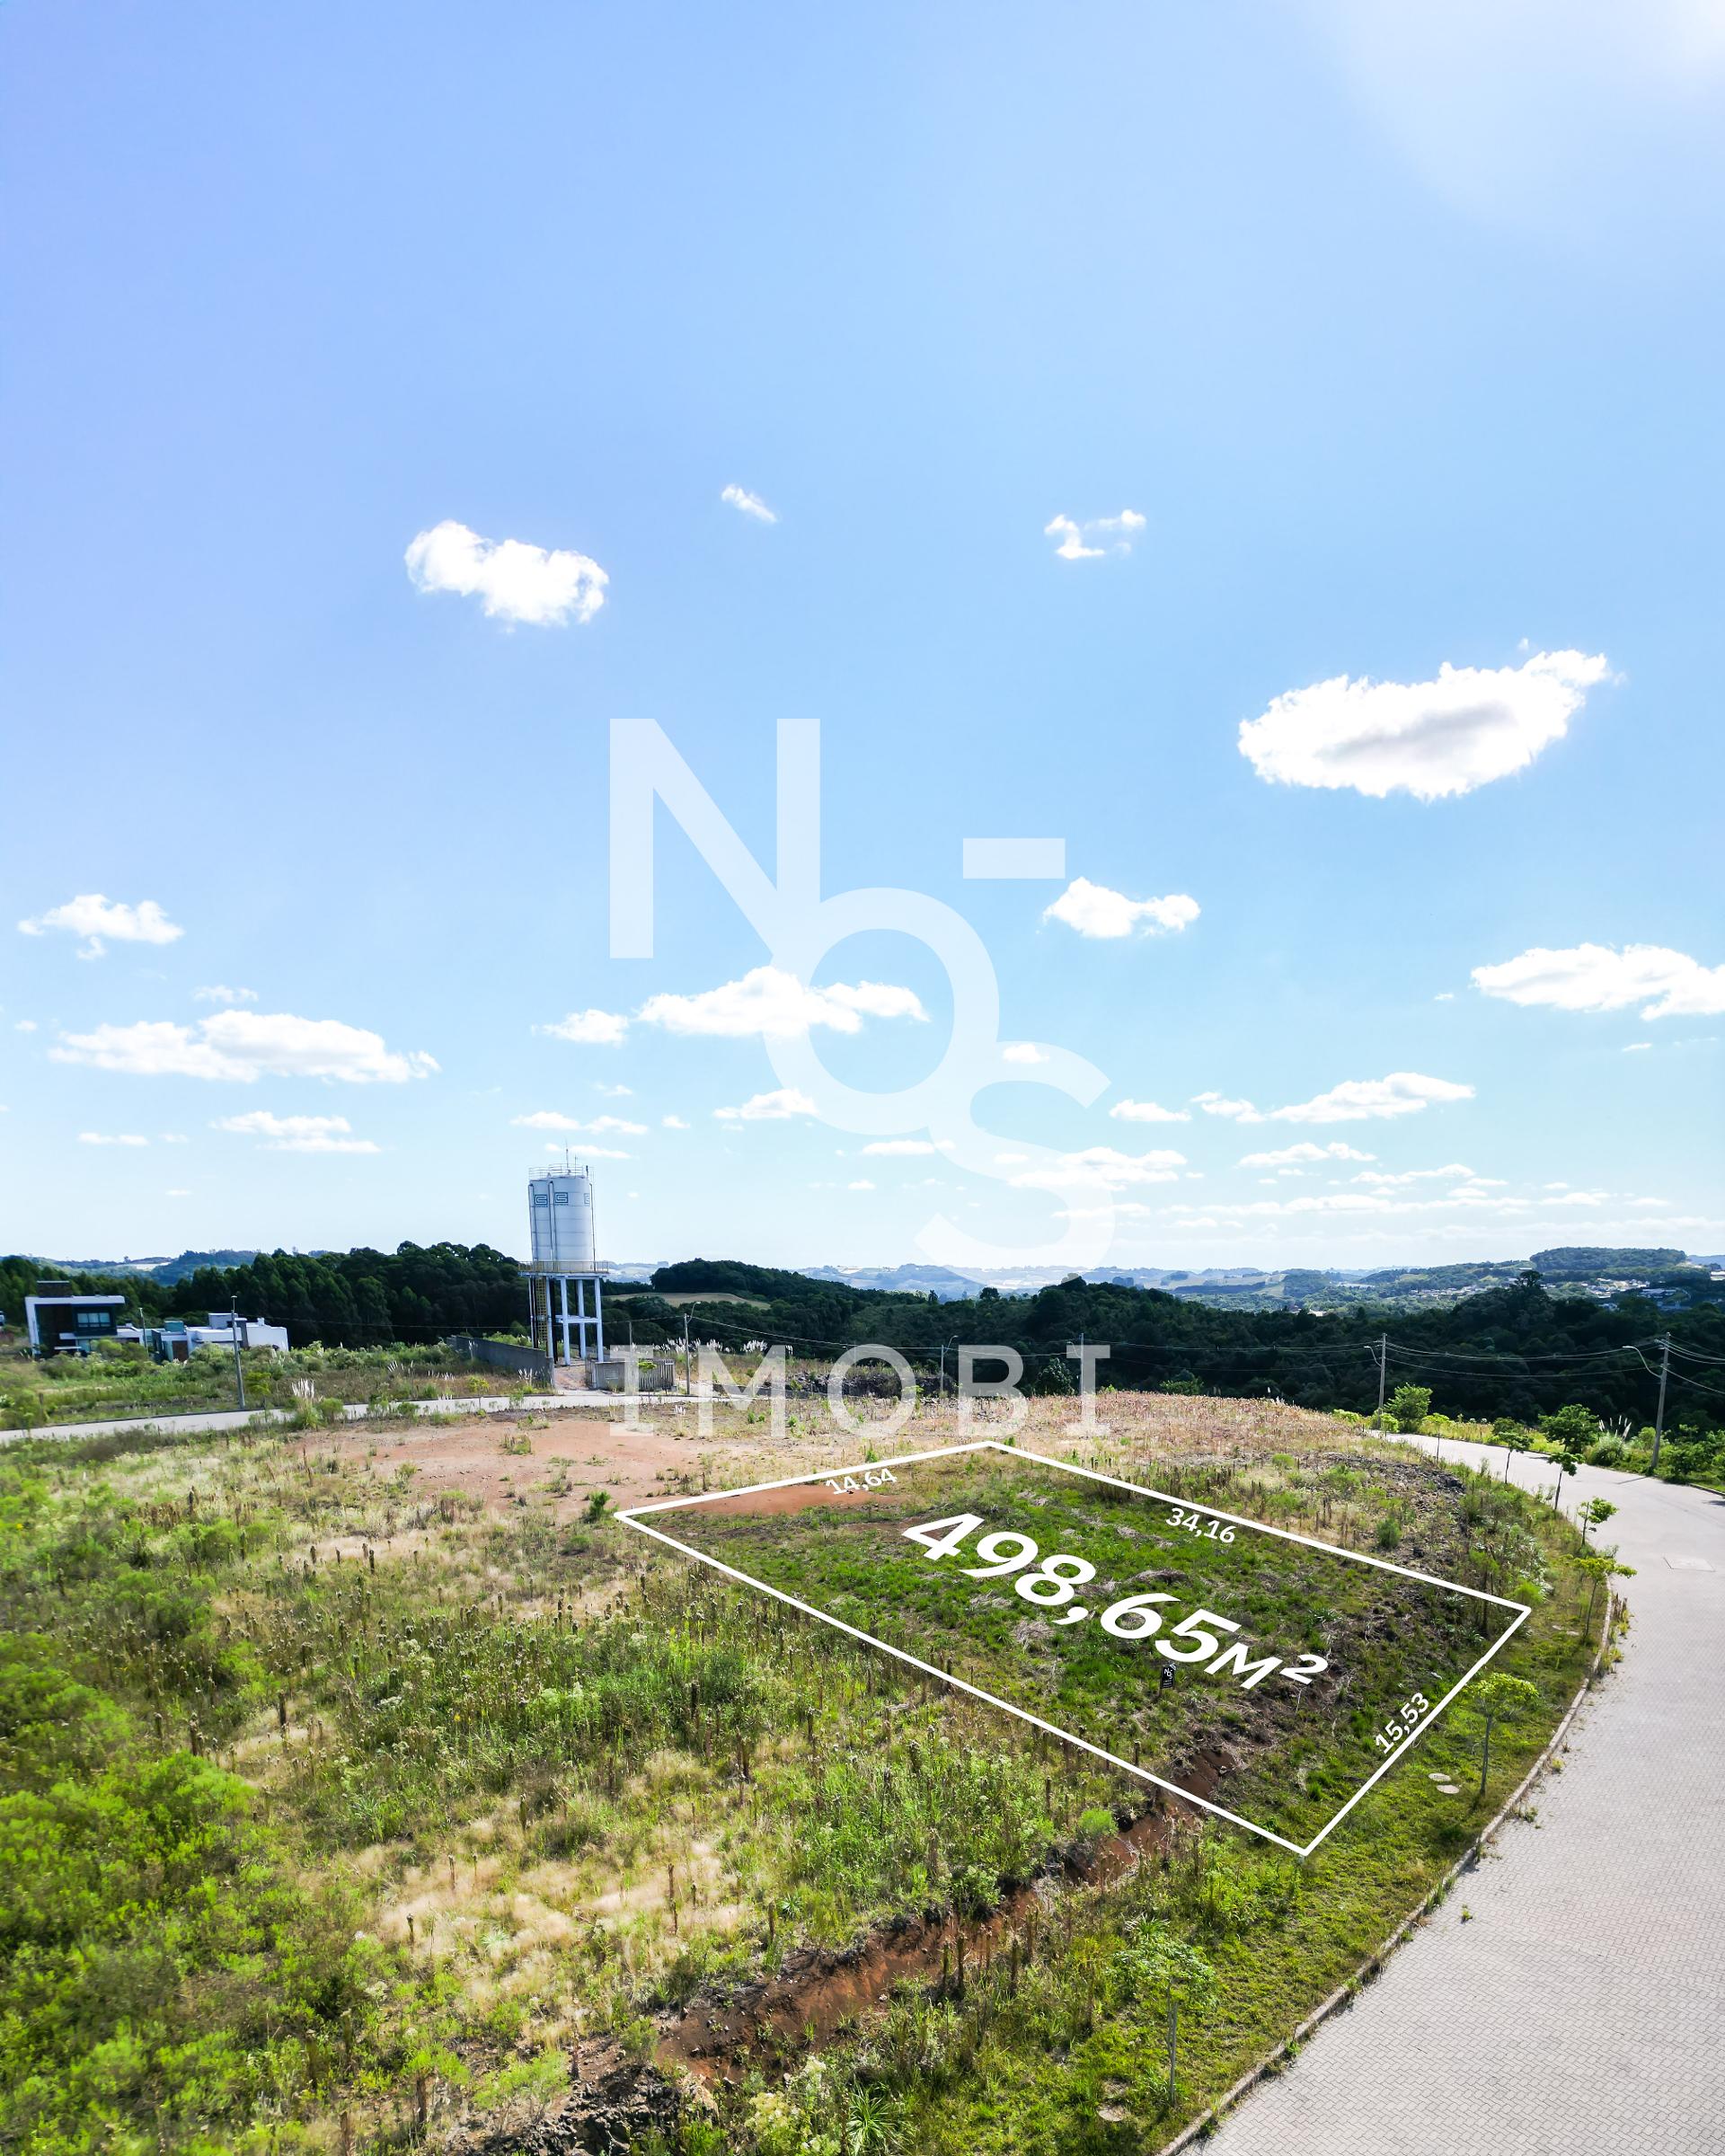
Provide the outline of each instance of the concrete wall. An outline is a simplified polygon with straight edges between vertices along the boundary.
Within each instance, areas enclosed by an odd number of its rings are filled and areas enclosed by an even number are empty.
[[[447,1343],[456,1353],[491,1366],[539,1382],[549,1387],[553,1375],[551,1361],[543,1352],[467,1334],[451,1336]]]

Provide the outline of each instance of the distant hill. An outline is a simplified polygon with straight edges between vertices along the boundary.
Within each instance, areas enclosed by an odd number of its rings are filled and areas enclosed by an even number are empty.
[[[1656,1274],[1685,1267],[1692,1262],[1683,1250],[1669,1248],[1615,1248],[1572,1245],[1535,1252],[1529,1262],[1544,1277],[1557,1279]]]
[[[260,1253],[255,1250],[224,1249],[206,1250],[186,1250],[177,1257],[66,1259],[40,1259],[33,1261],[45,1268],[43,1277],[74,1274],[115,1276],[144,1274],[158,1282],[172,1285],[207,1267],[224,1270],[248,1264]]]

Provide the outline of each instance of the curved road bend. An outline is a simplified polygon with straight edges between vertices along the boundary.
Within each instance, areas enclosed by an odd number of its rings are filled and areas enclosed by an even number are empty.
[[[1537,1786],[1537,1825],[1515,1821],[1353,2006],[1325,2023],[1290,2069],[1248,2095],[1206,2146],[1216,2156],[1718,2156],[1725,2148],[1725,1498],[1587,1467],[1565,1483],[1564,1507],[1603,1495],[1621,1508],[1602,1532],[1638,1574],[1622,1584],[1633,1618],[1621,1664],[1593,1692],[1571,1726],[1563,1772]],[[1550,1493],[1552,1468],[1522,1456],[1513,1480]],[[1442,1456],[1482,1463],[1485,1448],[1445,1441]]]

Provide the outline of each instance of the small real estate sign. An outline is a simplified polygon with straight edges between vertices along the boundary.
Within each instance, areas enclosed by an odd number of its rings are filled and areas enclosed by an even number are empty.
[[[1526,1605],[990,1439],[842,1470],[635,1507],[618,1515],[631,1527],[963,1692],[1298,1854],[1309,1854],[1477,1675],[1528,1614]]]

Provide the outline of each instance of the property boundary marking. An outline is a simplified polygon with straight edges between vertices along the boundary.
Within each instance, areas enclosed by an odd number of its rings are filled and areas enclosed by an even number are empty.
[[[882,1652],[955,1690],[1000,1710],[1138,1780],[1163,1789],[1303,1858],[1311,1855],[1361,1798],[1424,1734],[1494,1657],[1531,1613],[1530,1605],[1246,1518],[1203,1503],[1191,1507],[1240,1526],[1517,1613],[1508,1625],[1310,1842],[1302,1846],[1031,1712],[739,1569],[644,1522],[644,1517],[778,1489],[990,1450],[1186,1510],[1189,1500],[995,1439],[983,1439],[845,1467],[814,1471],[730,1489],[708,1491],[620,1510],[615,1516],[628,1526],[744,1585]]]

